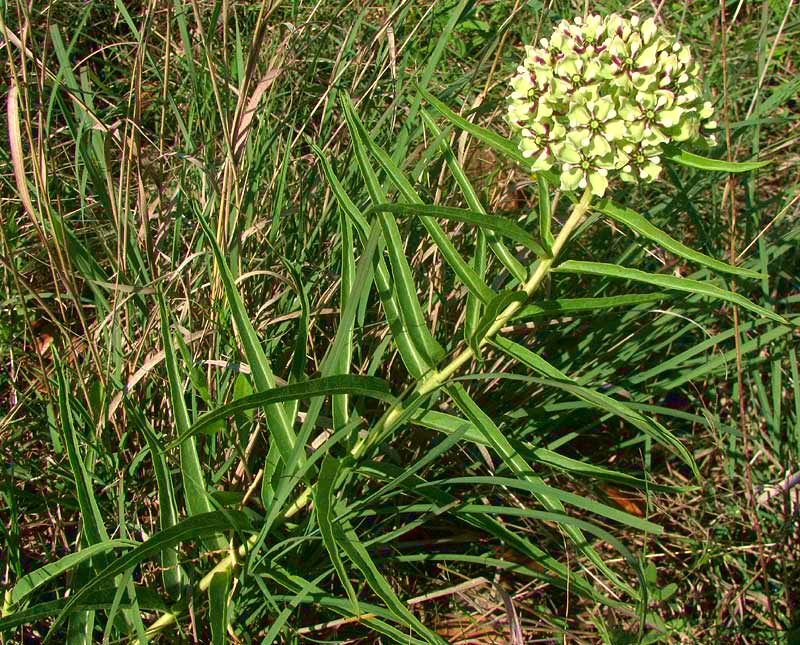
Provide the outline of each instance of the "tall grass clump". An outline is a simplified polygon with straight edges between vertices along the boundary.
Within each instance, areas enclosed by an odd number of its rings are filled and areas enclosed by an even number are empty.
[[[264,3],[221,2],[4,4],[0,26],[9,81],[6,93],[2,236],[4,391],[2,438],[8,454],[2,489],[4,584],[2,642],[523,642],[545,639],[640,643],[684,638],[765,642],[796,633],[795,487],[800,438],[796,327],[796,186],[780,127],[792,122],[797,81],[786,69],[790,64],[791,3],[764,3],[760,13],[703,2],[639,15],[619,3],[496,2]],[[736,62],[750,46],[752,70]]]

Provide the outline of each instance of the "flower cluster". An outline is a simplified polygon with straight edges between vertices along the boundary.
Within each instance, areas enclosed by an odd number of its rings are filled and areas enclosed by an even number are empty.
[[[532,172],[554,168],[560,171],[561,187],[565,191],[589,186],[593,195],[602,196],[607,189],[609,171],[618,173],[625,182],[653,181],[661,171],[660,158],[664,144],[702,138],[714,146],[712,105],[702,100],[697,66],[687,46],[659,32],[652,17],[642,21],[635,15],[629,21],[616,13],[603,18],[597,14],[560,22],[551,36],[540,41],[541,47],[527,46],[525,60],[512,80],[507,120],[520,139],[519,146],[523,156],[532,159]]]

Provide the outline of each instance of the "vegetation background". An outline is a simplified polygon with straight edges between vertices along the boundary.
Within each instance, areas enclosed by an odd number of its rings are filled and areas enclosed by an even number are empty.
[[[1,408],[0,546],[4,595],[1,642],[93,642],[431,642],[798,642],[800,393],[798,370],[798,115],[800,22],[793,0],[614,2],[536,1],[236,2],[232,0],[4,2],[0,32],[4,58],[3,145],[0,149]],[[536,468],[539,484],[519,479],[442,397],[354,461],[346,456],[386,409],[388,394],[372,381],[319,380],[343,373],[382,378],[396,397],[415,379],[398,353],[380,295],[368,286],[346,307],[371,265],[358,262],[371,243],[352,215],[377,201],[409,201],[409,187],[422,203],[485,210],[535,231],[543,194],[518,165],[440,115],[420,87],[474,123],[505,135],[505,93],[524,46],[549,33],[556,20],[586,11],[654,14],[665,29],[692,45],[720,119],[718,158],[772,160],[765,169],[735,176],[670,165],[656,185],[614,187],[612,198],[708,256],[768,274],[758,281],[721,274],[680,257],[597,214],[587,220],[564,257],[624,264],[657,274],[686,276],[732,290],[793,321],[789,327],[696,294],[667,295],[608,278],[555,272],[541,297],[549,305],[503,330],[575,380],[656,419],[689,449],[700,475],[634,424],[527,370],[494,346],[461,372],[473,402]],[[475,307],[419,217],[397,216],[403,250],[427,325],[447,354],[464,345],[462,326],[476,323]],[[443,231],[465,257],[486,258],[487,236],[468,222],[442,220]],[[475,265],[493,290],[510,282],[509,267],[493,259]],[[296,434],[301,448],[279,459],[274,446]],[[561,515],[540,501],[555,494],[569,509]],[[569,201],[563,194],[553,205],[555,221],[562,221]],[[556,298],[596,298],[566,311]],[[300,482],[311,485],[313,504],[303,503]],[[364,175],[365,150],[376,175]]]

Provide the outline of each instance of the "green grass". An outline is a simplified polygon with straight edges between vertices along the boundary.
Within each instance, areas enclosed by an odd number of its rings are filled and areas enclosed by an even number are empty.
[[[556,191],[550,174],[528,178],[502,119],[508,78],[522,57],[522,46],[548,33],[555,20],[583,11],[583,2],[398,2],[388,3],[55,3],[32,10],[18,1],[0,5],[7,88],[3,124],[0,246],[3,470],[0,500],[3,601],[0,642],[442,642],[791,642],[798,637],[798,488],[776,488],[800,469],[800,387],[796,344],[798,319],[797,10],[788,0],[749,3],[661,2],[660,21],[693,47],[720,120],[717,169],[685,156],[670,163],[657,184],[614,186],[607,199],[593,202]],[[628,4],[598,1],[595,12],[629,11]],[[727,163],[770,161],[735,170]]]

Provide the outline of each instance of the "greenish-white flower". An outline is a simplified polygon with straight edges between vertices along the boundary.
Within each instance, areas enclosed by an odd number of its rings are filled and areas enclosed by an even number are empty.
[[[617,13],[604,17],[592,14],[559,23],[549,37],[541,39],[539,46],[526,46],[524,61],[511,81],[507,120],[518,137],[520,150],[531,162],[531,171],[556,169],[560,174],[562,190],[590,187],[594,195],[603,196],[608,186],[609,175],[616,174],[625,182],[653,181],[660,175],[663,144],[702,139],[713,146],[715,124],[711,103],[702,101],[698,67],[688,47],[661,32],[653,18],[642,20],[635,15],[627,19]]]

